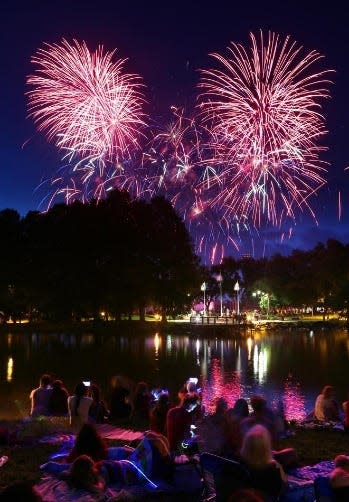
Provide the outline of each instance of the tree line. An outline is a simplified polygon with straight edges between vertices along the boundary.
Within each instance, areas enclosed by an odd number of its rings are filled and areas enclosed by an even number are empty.
[[[32,320],[79,320],[83,318],[98,318],[102,310],[117,319],[138,310],[143,320],[146,305],[152,305],[161,311],[163,318],[169,315],[175,315],[187,308],[193,293],[192,288],[198,281],[199,261],[193,250],[191,241],[185,226],[168,201],[161,197],[155,197],[150,201],[132,200],[125,191],[112,190],[104,200],[85,203],[57,204],[45,213],[30,212],[22,219],[16,210],[6,209],[0,212],[0,230],[2,238],[0,253],[0,308],[6,316],[17,318],[24,314]]]
[[[17,319],[26,316],[32,321],[49,320],[56,321],[101,318],[101,311],[116,319],[138,312],[140,320],[144,320],[145,307],[151,306],[161,313],[163,319],[189,311],[195,301],[202,301],[201,283],[205,282],[207,306],[214,299],[219,302],[220,294],[234,298],[234,284],[239,280],[242,304],[248,305],[254,291],[259,290],[267,292],[271,307],[314,305],[320,302],[324,307],[347,311],[349,295],[349,245],[332,239],[307,251],[295,250],[288,256],[277,255],[262,259],[226,257],[221,264],[208,267],[202,265],[194,252],[192,241],[183,221],[164,197],[156,197],[148,201],[131,199],[126,191],[112,190],[104,200],[84,203],[77,201],[69,205],[57,204],[45,213],[31,211],[23,218],[13,209],[0,210],[0,229],[2,245],[0,249],[0,310],[5,318]]]
[[[222,264],[212,267],[206,275],[207,287],[207,302],[218,298],[220,286],[217,277],[222,276],[222,293],[234,297],[234,285],[238,280],[243,292],[242,300],[246,305],[251,304],[251,299],[256,291],[263,291],[268,297],[268,307],[272,308],[314,306],[322,306],[324,310],[329,309],[347,311],[349,296],[349,244],[344,244],[334,239],[330,239],[325,243],[319,243],[312,249],[307,251],[296,249],[288,256],[276,254],[269,258],[258,259],[248,258],[237,260],[231,257],[224,259]]]

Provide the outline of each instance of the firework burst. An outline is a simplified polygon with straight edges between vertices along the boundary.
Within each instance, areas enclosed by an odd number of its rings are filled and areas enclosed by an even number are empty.
[[[90,164],[101,158],[106,162],[114,162],[129,156],[131,147],[138,147],[139,130],[144,124],[142,109],[143,101],[140,79],[137,75],[126,74],[122,72],[125,60],[113,61],[114,52],[104,52],[103,46],[99,46],[95,52],[90,52],[85,42],[80,43],[74,39],[72,44],[63,39],[60,44],[46,44],[44,48],[38,50],[32,61],[36,66],[36,72],[26,79],[31,88],[27,93],[29,100],[29,114],[35,121],[39,130],[45,132],[49,140],[72,157],[78,155]]]
[[[329,70],[313,71],[322,56],[314,51],[306,52],[288,37],[283,41],[275,33],[269,33],[267,41],[261,31],[259,39],[250,33],[251,47],[247,50],[241,44],[231,43],[228,58],[218,54],[211,54],[223,69],[202,70],[199,110],[204,122],[210,127],[214,139],[216,174],[211,183],[211,202],[214,206],[219,205],[226,218],[247,218],[254,226],[259,227],[264,223],[278,226],[287,218],[295,219],[295,208],[308,210],[315,217],[308,200],[325,182],[326,166],[318,157],[324,147],[318,146],[318,141],[326,132],[319,100],[329,97],[327,75]]]

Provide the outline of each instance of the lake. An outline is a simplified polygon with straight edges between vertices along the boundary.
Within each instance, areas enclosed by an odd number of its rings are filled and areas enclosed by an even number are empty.
[[[290,328],[264,333],[255,331],[246,336],[231,338],[209,338],[172,334],[169,324],[168,334],[162,335],[155,332],[150,336],[76,334],[4,333],[0,335],[0,418],[13,418],[28,414],[30,389],[37,386],[40,375],[47,372],[63,380],[69,392],[73,391],[75,384],[81,379],[95,381],[106,395],[112,375],[124,375],[136,382],[142,380],[148,382],[151,388],[159,387],[169,389],[175,402],[178,388],[190,377],[198,377],[202,389],[204,405],[211,410],[216,397],[225,396],[231,406],[239,396],[247,398],[256,393],[264,395],[272,405],[283,399],[288,418],[301,418],[312,409],[315,398],[325,384],[334,385],[339,401],[346,399],[349,389],[349,338],[347,330],[326,331],[322,330],[302,331]]]

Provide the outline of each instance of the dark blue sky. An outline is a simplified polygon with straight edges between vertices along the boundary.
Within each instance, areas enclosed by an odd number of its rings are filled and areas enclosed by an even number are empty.
[[[29,59],[44,42],[56,43],[62,38],[85,40],[91,49],[102,43],[108,51],[117,48],[119,57],[128,57],[127,71],[140,73],[147,87],[148,112],[157,118],[166,116],[170,105],[183,106],[193,103],[199,68],[207,67],[211,62],[207,54],[214,51],[223,52],[231,40],[247,44],[249,31],[266,30],[270,29],[284,35],[288,34],[307,49],[315,49],[326,56],[326,66],[337,71],[333,77],[332,98],[323,106],[329,132],[326,141],[329,151],[322,157],[330,162],[327,183],[314,202],[319,224],[318,228],[308,217],[299,214],[292,238],[284,240],[280,247],[280,231],[268,230],[254,240],[254,246],[269,253],[277,250],[285,253],[295,247],[309,248],[331,236],[349,243],[349,186],[349,171],[343,172],[349,164],[348,144],[349,140],[349,8],[341,6],[341,2],[277,1],[244,2],[215,0],[205,1],[130,1],[50,0],[21,2],[4,0],[0,6],[1,30],[1,164],[0,209],[9,207],[16,209],[24,216],[28,210],[36,209],[45,193],[36,189],[42,179],[52,176],[60,165],[59,153],[36,131],[32,120],[26,118],[25,79],[33,71]],[[341,190],[343,205],[342,219],[338,222],[338,190]]]

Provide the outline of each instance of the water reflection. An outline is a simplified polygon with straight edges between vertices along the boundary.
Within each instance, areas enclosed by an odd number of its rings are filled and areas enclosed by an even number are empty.
[[[212,411],[216,398],[224,396],[231,407],[239,397],[250,398],[253,393],[263,394],[271,404],[283,401],[287,418],[303,418],[313,405],[315,397],[326,383],[336,386],[338,400],[344,400],[347,393],[346,375],[349,359],[349,339],[346,331],[293,333],[288,332],[264,335],[252,334],[247,337],[239,337],[230,339],[194,337],[155,333],[148,337],[110,335],[101,337],[91,333],[76,335],[69,333],[58,333],[46,334],[34,333],[22,334],[10,333],[0,337],[0,401],[6,397],[6,387],[10,382],[14,397],[20,397],[27,407],[29,393],[42,373],[49,372],[63,379],[69,390],[73,389],[77,381],[84,375],[97,382],[106,393],[112,374],[123,374],[136,381],[146,380],[152,387],[168,387],[174,399],[180,386],[191,376],[200,377],[205,407]]]
[[[299,382],[297,382],[290,376],[285,380],[283,398],[285,413],[286,418],[289,420],[293,419],[300,420],[304,419],[306,415],[305,406],[305,400]]]
[[[7,367],[7,372],[6,381],[8,382],[12,382],[13,374],[13,369],[14,365],[13,358],[11,357],[8,358]]]
[[[171,335],[168,335],[166,339],[166,351],[169,356],[171,356],[172,348],[172,339]]]

